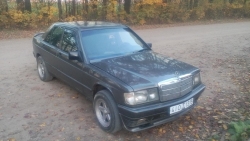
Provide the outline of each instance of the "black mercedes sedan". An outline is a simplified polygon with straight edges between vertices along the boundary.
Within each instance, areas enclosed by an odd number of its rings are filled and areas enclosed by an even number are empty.
[[[123,127],[128,130],[134,132],[146,129],[174,120],[192,109],[197,103],[199,97],[205,88],[201,81],[199,69],[191,65],[162,55],[158,53],[152,52],[152,43],[146,43],[133,31],[128,27],[124,25],[106,22],[90,21],[86,22],[80,21],[78,22],[62,22],[54,23],[46,32],[36,34],[33,38],[33,53],[37,63],[38,75],[42,81],[50,81],[55,77],[63,81],[84,95],[93,102],[94,113],[100,128],[109,133],[114,133],[118,131]]]

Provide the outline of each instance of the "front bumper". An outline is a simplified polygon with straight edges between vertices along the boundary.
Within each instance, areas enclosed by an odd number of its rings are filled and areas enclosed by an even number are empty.
[[[197,103],[197,101],[201,94],[205,89],[205,85],[201,84],[199,86],[194,89],[188,94],[180,98],[173,100],[154,104],[140,107],[133,108],[120,105],[118,105],[119,112],[124,126],[126,129],[132,132],[135,132],[143,130],[169,122],[174,120],[194,108]],[[193,105],[175,114],[171,115],[170,114],[170,107],[176,105],[180,104],[187,101],[192,98],[193,98]]]

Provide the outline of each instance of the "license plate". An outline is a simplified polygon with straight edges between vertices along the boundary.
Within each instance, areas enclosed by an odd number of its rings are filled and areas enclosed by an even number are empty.
[[[173,114],[181,111],[191,106],[192,104],[193,106],[193,98],[192,98],[187,101],[183,103],[173,106],[170,107],[170,114]]]

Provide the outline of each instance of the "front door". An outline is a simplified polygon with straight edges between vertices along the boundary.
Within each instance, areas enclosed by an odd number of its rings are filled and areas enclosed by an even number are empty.
[[[75,88],[81,92],[86,93],[86,94],[90,92],[90,88],[85,85],[87,80],[88,75],[85,71],[84,61],[83,58],[80,58],[80,60],[70,60],[69,57],[69,52],[79,52],[77,53],[81,54],[81,49],[78,44],[76,38],[76,32],[75,32],[72,30],[68,29],[64,29],[64,33],[62,39],[59,50],[58,51],[58,59],[59,57],[61,64],[60,62],[59,70],[61,70],[64,75],[63,79],[71,85],[71,86]]]

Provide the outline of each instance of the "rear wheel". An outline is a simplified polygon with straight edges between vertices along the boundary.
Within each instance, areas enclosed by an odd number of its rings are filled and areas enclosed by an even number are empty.
[[[37,68],[38,74],[40,79],[45,82],[49,81],[53,79],[53,76],[49,73],[47,69],[44,61],[42,57],[40,56],[38,57],[37,58]]]
[[[96,118],[100,127],[105,131],[110,133],[114,133],[120,130],[121,128],[121,124],[120,119],[117,108],[116,104],[108,91],[104,90],[100,90],[102,91],[97,92],[97,94],[95,95],[93,104]]]

